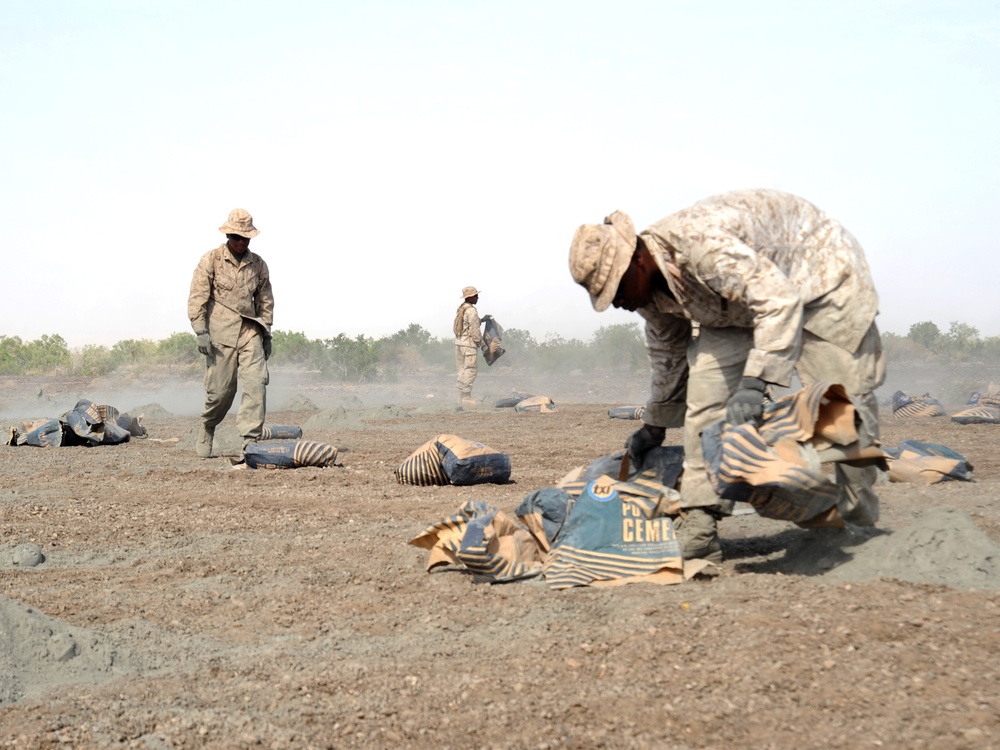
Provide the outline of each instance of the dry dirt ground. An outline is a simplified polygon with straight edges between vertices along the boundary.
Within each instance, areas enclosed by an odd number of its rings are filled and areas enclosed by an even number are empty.
[[[332,469],[234,471],[227,457],[199,460],[192,451],[200,383],[0,381],[2,424],[30,417],[57,416],[83,397],[129,410],[143,406],[150,438],[108,447],[0,447],[0,747],[264,748],[776,748],[1000,748],[1000,508],[1000,425],[960,426],[945,418],[882,421],[885,445],[912,438],[944,444],[970,458],[976,483],[883,484],[881,534],[830,536],[748,514],[727,518],[721,528],[726,559],[719,576],[675,585],[549,590],[541,578],[501,585],[478,584],[460,570],[425,573],[426,552],[406,542],[471,498],[512,512],[525,495],[620,447],[637,423],[607,418],[608,407],[641,403],[646,379],[567,377],[549,381],[493,372],[476,383],[483,407],[455,413],[450,373],[372,388],[334,386],[289,373],[273,373],[268,423],[302,425],[325,409],[344,407],[304,435],[346,449]],[[399,486],[391,470],[424,442],[443,432],[471,438],[508,453],[514,470],[509,485],[425,487]],[[553,397],[556,414],[521,414],[492,404],[515,389]]]

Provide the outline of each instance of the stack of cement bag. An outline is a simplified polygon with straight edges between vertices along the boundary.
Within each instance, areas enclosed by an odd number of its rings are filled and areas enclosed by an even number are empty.
[[[80,399],[72,409],[55,419],[43,419],[22,421],[11,428],[7,445],[25,445],[41,447],[53,447],[77,445],[91,446],[120,444],[128,441],[133,437],[146,437],[147,433],[141,422],[141,417],[135,417],[127,413],[120,413],[117,408],[104,404],[98,404],[86,399]]]
[[[298,426],[265,424],[262,431],[261,440],[247,445],[243,453],[243,460],[249,469],[282,469],[308,467],[326,468],[335,465],[339,454],[338,448],[330,444],[316,441],[302,440],[302,428]]]
[[[934,417],[947,415],[946,409],[940,401],[926,393],[920,396],[912,396],[898,389],[892,396],[892,413],[894,418]]]
[[[987,393],[973,392],[970,397],[965,407],[951,416],[953,421],[960,424],[1000,424],[1000,393]]]

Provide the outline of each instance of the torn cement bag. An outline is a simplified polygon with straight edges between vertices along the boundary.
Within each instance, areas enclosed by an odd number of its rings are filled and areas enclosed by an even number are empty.
[[[15,446],[25,445],[37,447],[61,447],[63,440],[63,425],[58,419],[27,420],[20,422],[10,428],[10,434],[6,445]]]
[[[25,445],[41,447],[52,447],[82,445],[120,444],[129,441],[131,436],[146,437],[146,431],[139,418],[120,413],[115,407],[104,404],[100,405],[86,399],[80,399],[73,408],[56,419],[46,419],[21,422],[12,427],[7,445]]]
[[[891,482],[910,482],[926,484],[933,484],[948,480],[973,481],[972,474],[973,467],[964,456],[942,445],[912,440],[904,440],[896,448],[884,447],[889,468],[889,477]]]
[[[99,405],[87,399],[80,399],[73,409],[58,418],[69,429],[64,431],[63,445],[81,444],[92,445],[125,443],[129,441],[131,434],[128,430],[118,425],[116,420],[121,415],[115,407],[107,405]]]
[[[416,450],[394,470],[398,483],[423,486],[434,485],[471,485],[483,483],[505,483],[510,479],[511,467],[509,456],[483,444],[453,435],[442,434],[429,441]]]
[[[261,440],[296,440],[301,439],[303,433],[302,428],[298,426],[282,425],[264,424],[262,428]]]
[[[613,407],[608,410],[608,417],[613,419],[636,420],[641,420],[645,411],[645,406],[621,406],[619,407]]]
[[[817,383],[767,405],[760,429],[749,423],[734,425],[719,421],[703,432],[702,443],[710,480],[717,493],[723,498],[752,503],[760,516],[790,521],[800,524],[818,519],[822,514],[834,514],[841,490],[823,471],[822,462],[833,460],[869,460],[884,461],[884,452],[877,446],[860,445],[858,429],[860,418],[854,405],[841,386],[829,383]]]
[[[550,549],[553,541],[558,537],[577,495],[572,495],[563,487],[548,487],[530,492],[518,506],[515,513],[526,526],[541,550],[546,554]]]
[[[482,334],[484,348],[483,350],[484,358],[488,366],[492,366],[500,356],[504,355],[505,351],[501,344],[503,333],[503,329],[495,320],[491,315],[485,315],[481,320],[484,326],[483,335]]]
[[[928,394],[914,397],[898,389],[892,396],[892,413],[894,418],[908,418],[923,417],[946,416],[947,412],[943,404]]]
[[[537,538],[543,535],[551,545],[543,565],[546,582],[551,588],[560,589],[578,586],[615,585],[637,582],[670,584],[685,580],[685,567],[674,532],[673,521],[666,511],[679,505],[679,495],[676,491],[654,483],[642,484],[616,481],[606,475],[589,482],[572,484],[561,488],[572,501],[568,501],[565,516],[554,539],[547,537],[556,524],[557,512],[553,507],[560,495],[532,493],[518,507],[517,514]]]
[[[520,401],[514,406],[515,412],[535,412],[548,413],[556,411],[555,405],[551,398],[547,396],[533,396]]]
[[[504,512],[480,502],[469,501],[455,514],[431,526],[408,543],[412,545],[431,550],[427,565],[428,572],[442,566],[459,565],[470,571],[476,579],[496,583],[517,580],[539,575],[542,571],[542,555],[532,535]]]
[[[264,442],[251,442],[244,448],[244,461],[250,469],[281,469],[307,467],[318,467],[323,468],[335,465],[339,450],[334,446],[323,442],[301,440],[279,441],[272,440]]]

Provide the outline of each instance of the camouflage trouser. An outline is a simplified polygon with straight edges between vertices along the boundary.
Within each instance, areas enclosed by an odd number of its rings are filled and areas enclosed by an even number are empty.
[[[478,350],[475,346],[456,345],[457,385],[460,397],[471,397],[473,384],[477,376]]]
[[[213,345],[213,354],[206,357],[207,366],[205,377],[206,400],[202,415],[203,425],[212,429],[222,421],[233,403],[238,387],[242,389],[242,396],[237,415],[237,428],[244,441],[257,441],[261,436],[266,410],[266,387],[269,381],[269,375],[263,349],[263,340],[256,326],[245,321],[239,336],[237,347]]]
[[[717,497],[707,478],[701,443],[701,431],[724,417],[728,397],[738,388],[749,352],[753,345],[753,330],[743,328],[703,328],[689,348],[688,358],[690,368],[684,429],[684,466],[681,491],[683,507],[705,507],[727,514],[732,512],[733,503]],[[855,403],[861,422],[859,439],[862,445],[869,445],[879,439],[878,406],[873,392],[885,379],[885,366],[878,329],[874,322],[855,353],[803,331],[802,351],[795,370],[803,385],[824,381],[841,384]],[[879,501],[872,488],[878,477],[878,467],[872,466],[860,467],[837,463],[835,471],[837,484],[843,489],[839,505],[842,516],[855,523],[869,524],[878,519]]]

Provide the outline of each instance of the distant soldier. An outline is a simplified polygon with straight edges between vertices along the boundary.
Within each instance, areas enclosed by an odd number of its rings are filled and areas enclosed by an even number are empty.
[[[612,306],[638,312],[646,320],[645,335],[652,368],[651,397],[643,416],[644,426],[628,439],[631,462],[640,467],[647,451],[663,442],[666,428],[684,426],[684,465],[681,492],[684,515],[676,530],[684,556],[722,560],[716,520],[732,512],[732,502],[718,498],[709,482],[701,447],[701,431],[724,418],[733,425],[760,418],[768,385],[789,386],[794,371],[805,386],[822,380],[844,385],[862,422],[858,430],[863,447],[878,442],[878,407],[873,391],[884,381],[885,367],[875,319],[879,301],[860,243],[840,224],[800,197],[773,190],[744,190],[712,196],[667,217],[637,235],[630,217],[620,211],[612,214],[600,225],[583,225],[575,232],[570,253],[570,270],[575,281],[587,289],[597,312]],[[872,526],[879,517],[879,500],[872,489],[879,468],[841,463],[835,468],[841,491],[838,509],[844,521]]]
[[[459,394],[458,401],[459,407],[476,406],[477,402],[472,397],[472,388],[477,375],[478,351],[484,347],[483,339],[480,331],[481,323],[476,307],[479,297],[479,291],[473,286],[465,286],[462,291],[463,302],[457,310],[453,325],[453,331],[456,338],[456,347],[457,383]]]
[[[271,330],[274,303],[268,268],[263,258],[248,250],[250,239],[259,234],[249,213],[243,209],[234,209],[220,229],[228,241],[201,257],[193,276],[188,303],[188,315],[197,338],[198,351],[206,357],[205,391],[206,399],[202,415],[202,429],[196,445],[197,456],[211,457],[215,430],[232,405],[238,386],[243,390],[237,417],[237,427],[245,445],[260,439],[266,412],[266,387],[270,379],[266,362],[271,352]]]

